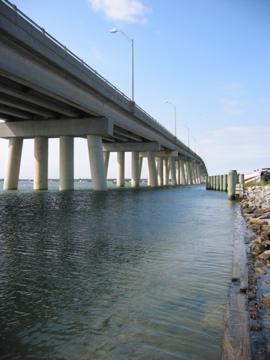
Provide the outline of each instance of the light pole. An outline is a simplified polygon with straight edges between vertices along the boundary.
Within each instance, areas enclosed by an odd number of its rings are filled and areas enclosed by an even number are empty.
[[[176,138],[176,132],[177,134],[176,127],[176,121],[177,117],[176,112],[176,105],[169,101],[165,101],[166,104],[168,104],[173,108],[174,112],[174,130],[175,136]]]
[[[186,129],[187,129],[188,135],[188,147],[190,147],[190,128],[185,124],[183,124]]]
[[[120,29],[116,28],[114,28],[110,30],[110,33],[114,34],[116,33],[120,33],[127,39],[131,46],[132,64],[131,63],[132,67],[132,100],[134,103],[134,39],[130,38],[125,32]]]

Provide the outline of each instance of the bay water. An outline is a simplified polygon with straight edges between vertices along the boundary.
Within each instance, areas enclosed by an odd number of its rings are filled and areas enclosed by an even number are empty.
[[[222,346],[226,302],[231,273],[234,238],[244,231],[238,204],[227,201],[226,193],[206,191],[204,186],[168,187],[152,189],[120,189],[97,193],[89,191],[89,182],[76,183],[77,190],[68,192],[57,192],[57,182],[50,182],[50,191],[36,192],[31,191],[32,183],[26,181],[20,183],[21,191],[0,193],[0,359],[111,359],[115,360],[130,359],[199,359],[219,359]]]

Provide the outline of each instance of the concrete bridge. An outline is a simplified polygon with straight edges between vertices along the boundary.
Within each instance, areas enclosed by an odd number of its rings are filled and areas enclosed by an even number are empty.
[[[148,114],[111,84],[6,0],[0,0],[0,118],[4,120],[0,125],[0,137],[9,139],[8,156],[3,190],[17,189],[20,167],[23,139],[34,138],[34,190],[48,189],[48,138],[60,137],[60,190],[73,189],[74,175],[74,137],[86,137],[88,146],[93,190],[107,190],[106,177],[111,152],[117,152],[117,187],[124,187],[125,159],[125,152],[132,152],[132,187],[139,187],[143,157],[148,159],[148,185],[153,187],[157,186],[195,184],[203,182],[208,174],[203,160]]]

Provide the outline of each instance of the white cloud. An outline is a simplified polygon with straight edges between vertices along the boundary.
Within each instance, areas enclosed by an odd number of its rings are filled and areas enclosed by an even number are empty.
[[[113,20],[117,20],[135,23],[142,23],[146,21],[145,14],[149,11],[149,7],[145,6],[140,0],[89,0],[92,7],[96,12],[102,12],[107,19]]]

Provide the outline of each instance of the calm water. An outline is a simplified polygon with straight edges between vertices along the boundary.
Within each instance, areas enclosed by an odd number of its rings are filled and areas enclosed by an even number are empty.
[[[63,193],[55,191],[32,193],[25,183],[23,192],[0,193],[0,359],[146,359],[219,359],[223,334],[223,321],[232,260],[233,238],[242,230],[238,206],[228,202],[225,193],[207,192],[200,186],[176,188],[128,190],[111,190],[106,193],[95,193],[85,190]]]

